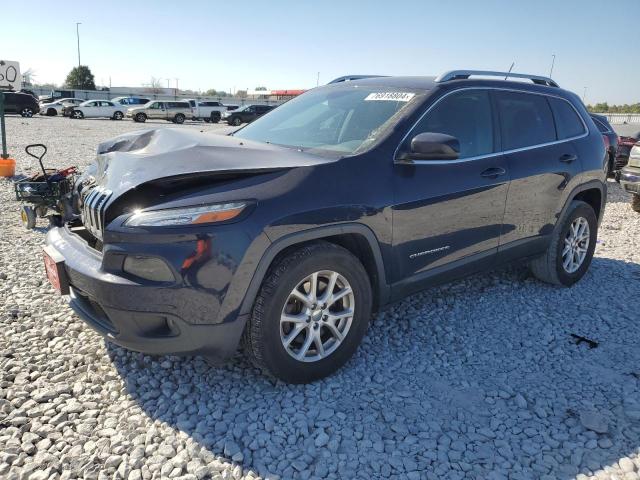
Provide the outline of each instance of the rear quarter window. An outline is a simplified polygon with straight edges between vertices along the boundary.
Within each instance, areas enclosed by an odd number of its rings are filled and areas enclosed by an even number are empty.
[[[549,97],[549,101],[552,109],[556,125],[557,134],[559,140],[576,137],[585,133],[585,128],[581,119],[578,114],[569,102],[558,98]]]
[[[514,92],[501,92],[496,92],[496,102],[500,117],[503,149],[508,150],[534,146],[552,142],[557,140],[553,115],[546,96],[542,95]]]

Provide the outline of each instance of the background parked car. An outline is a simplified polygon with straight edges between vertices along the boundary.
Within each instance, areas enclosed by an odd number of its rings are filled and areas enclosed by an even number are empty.
[[[591,117],[599,131],[602,133],[607,153],[607,175],[613,177],[616,169],[616,164],[615,164],[618,146],[618,136],[614,131],[612,127],[608,121],[606,115],[590,114]]]
[[[126,96],[122,96],[120,97],[116,97],[110,100],[112,102],[117,105],[121,105],[126,109],[130,108],[144,105],[148,103],[151,99],[146,98]]]
[[[86,118],[110,118],[116,120],[120,120],[124,118],[125,112],[122,106],[114,104],[113,102],[104,100],[88,100],[75,107],[71,116],[73,118],[79,119]]]
[[[191,107],[193,120],[203,120],[206,122],[218,123],[222,117],[222,113],[227,111],[227,107],[216,101],[200,101],[193,99],[189,99],[188,101]]]
[[[184,123],[185,119],[190,118],[192,114],[190,104],[186,101],[152,101],[143,106],[134,108],[129,108],[126,115],[131,118],[136,122],[144,122],[148,119],[160,119],[174,122],[180,124]]]
[[[40,110],[38,103],[34,97],[26,93],[4,92],[4,102],[5,112],[19,114],[23,117],[31,117],[39,112]]]
[[[633,210],[640,213],[640,142],[637,142],[631,149],[628,159],[628,164],[620,171],[620,183],[624,190],[632,194],[631,205]]]
[[[74,107],[79,105],[84,101],[80,99],[70,98],[62,99],[53,102],[47,103],[40,103],[40,114],[43,115],[50,116],[63,115],[65,107]]]
[[[260,117],[275,108],[274,106],[262,105],[247,105],[232,111],[228,111],[222,114],[222,120],[226,121],[230,125],[238,126],[242,123],[249,123]]]
[[[640,141],[640,131],[639,131],[629,136],[620,135],[619,139],[618,148],[616,156],[615,165],[615,170],[619,171],[628,164],[629,159],[631,150],[636,143]]]

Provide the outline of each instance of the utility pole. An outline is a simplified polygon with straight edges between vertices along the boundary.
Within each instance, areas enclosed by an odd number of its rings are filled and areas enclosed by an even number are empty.
[[[586,85],[584,88],[582,100],[584,104],[585,102],[587,89]]]
[[[553,78],[552,77],[554,66],[556,55],[554,54],[552,54],[552,61],[550,71],[549,78]]]
[[[76,21],[77,44],[78,62],[78,67],[82,66],[81,65],[80,50],[79,29],[79,25],[82,23]]]
[[[178,82],[179,82],[179,78],[175,78],[176,86],[176,91],[177,93],[179,89]]]
[[[167,87],[169,90],[170,86],[170,80],[169,78],[165,79],[167,80]]]
[[[320,72],[317,72],[317,82],[316,86],[319,86],[319,82]]]

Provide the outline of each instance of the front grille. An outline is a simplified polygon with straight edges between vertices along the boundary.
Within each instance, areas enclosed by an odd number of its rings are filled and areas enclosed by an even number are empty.
[[[84,196],[82,208],[82,222],[87,230],[98,239],[102,240],[102,235],[104,228],[104,223],[106,206],[112,195],[111,191],[99,186],[92,189]]]

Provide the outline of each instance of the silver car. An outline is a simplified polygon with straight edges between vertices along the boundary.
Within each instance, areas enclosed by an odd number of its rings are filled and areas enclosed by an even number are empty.
[[[192,114],[190,104],[186,101],[152,101],[140,107],[130,108],[127,111],[127,117],[131,118],[136,122],[144,122],[148,119],[160,119],[175,122],[173,123],[182,124],[186,118],[190,118]]]

